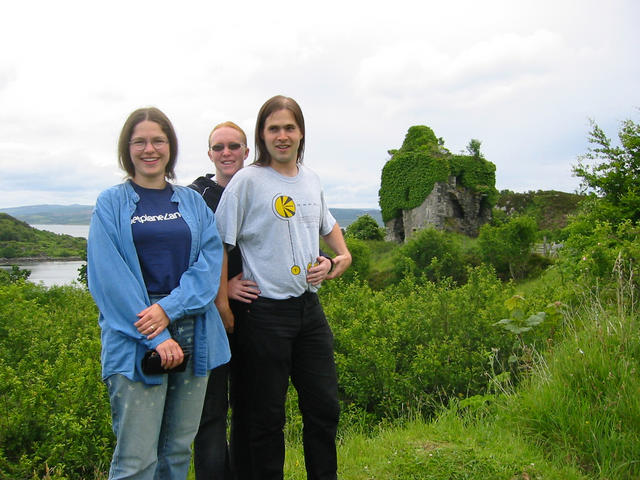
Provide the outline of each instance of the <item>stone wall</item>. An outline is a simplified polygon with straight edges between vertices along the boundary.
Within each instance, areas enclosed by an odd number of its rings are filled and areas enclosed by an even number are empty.
[[[484,196],[473,192],[463,187],[457,187],[456,177],[450,177],[448,182],[437,182],[432,191],[421,205],[411,210],[403,210],[402,216],[386,222],[386,240],[401,243],[405,241],[415,232],[430,227],[442,230],[457,232],[473,237],[477,236],[481,225],[491,220],[491,209],[487,207],[483,201]]]

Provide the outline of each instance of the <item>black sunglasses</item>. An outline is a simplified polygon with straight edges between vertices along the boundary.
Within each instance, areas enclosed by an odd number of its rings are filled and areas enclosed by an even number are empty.
[[[245,146],[243,144],[235,142],[234,142],[227,144],[228,149],[233,151],[237,150],[243,146]],[[220,143],[214,145],[210,147],[210,149],[216,152],[220,152],[224,150],[225,146],[225,145]]]

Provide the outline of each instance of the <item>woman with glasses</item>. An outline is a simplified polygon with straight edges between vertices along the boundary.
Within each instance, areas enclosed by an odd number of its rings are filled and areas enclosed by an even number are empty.
[[[213,215],[198,193],[189,188],[172,184],[178,149],[176,135],[170,120],[157,108],[143,108],[133,112],[123,125],[118,144],[119,165],[127,174],[127,181],[106,190],[99,195],[91,221],[88,243],[88,280],[91,293],[99,309],[102,346],[102,376],[108,388],[116,443],[109,475],[109,479],[186,479],[191,455],[190,446],[197,431],[210,370],[229,361],[231,354],[220,314],[229,322],[231,316],[226,291],[226,274],[223,270],[223,251]]]

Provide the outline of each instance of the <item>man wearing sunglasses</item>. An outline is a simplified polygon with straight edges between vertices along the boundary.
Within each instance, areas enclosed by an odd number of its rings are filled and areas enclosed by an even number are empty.
[[[229,450],[227,446],[226,435],[230,369],[238,367],[238,362],[233,362],[211,370],[199,430],[194,442],[194,463],[196,479],[228,480],[232,478],[231,474]],[[215,166],[215,174],[207,174],[198,178],[189,186],[201,194],[209,207],[215,212],[225,187],[234,175],[242,168],[249,152],[245,132],[233,122],[228,121],[215,126],[209,136],[208,156]],[[260,293],[255,282],[242,279],[242,262],[239,248],[228,255],[228,288],[229,302],[235,318],[239,318],[244,305],[251,302]],[[245,449],[237,445],[242,445],[242,416],[234,413],[232,424],[231,452],[238,464],[246,463],[241,459]],[[232,333],[235,325],[224,325],[228,333]],[[231,400],[233,405],[233,383],[232,381]],[[233,346],[233,334],[228,338]]]

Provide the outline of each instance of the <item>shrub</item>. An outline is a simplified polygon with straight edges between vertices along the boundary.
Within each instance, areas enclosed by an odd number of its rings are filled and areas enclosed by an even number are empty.
[[[430,282],[421,283],[409,277],[397,285],[378,292],[372,291],[368,285],[357,281],[348,286],[341,280],[329,283],[321,290],[325,311],[334,331],[336,359],[339,374],[340,396],[344,406],[354,405],[381,418],[385,416],[396,416],[409,409],[429,411],[435,404],[452,396],[466,396],[485,392],[489,381],[486,372],[493,351],[505,361],[514,339],[493,324],[508,313],[503,303],[512,290],[501,283],[490,268],[478,267],[470,271],[468,284],[458,288],[449,282],[437,284]]]
[[[513,218],[506,223],[498,226],[493,226],[486,224],[481,227],[478,242],[482,258],[488,264],[493,266],[502,279],[523,279],[528,275],[527,267],[531,254],[531,250],[536,237],[537,227],[536,222],[530,217],[523,216]]]
[[[113,447],[108,398],[101,381],[100,356],[100,338],[95,306],[87,291],[72,287],[53,287],[49,289],[29,283],[18,282],[13,284],[0,286],[0,403],[0,478],[43,478],[91,478],[96,468],[106,470]]]
[[[352,256],[352,264],[342,276],[346,281],[350,281],[357,277],[365,280],[368,278],[370,270],[371,255],[371,251],[368,245],[362,240],[347,237],[345,241]]]
[[[627,276],[637,289],[640,270],[640,227],[627,220],[615,226],[607,222],[592,221],[589,215],[577,217],[567,228],[569,234],[564,246],[559,253],[559,267],[565,276],[577,280],[583,285],[591,285],[596,283],[600,286],[599,294],[605,296],[614,294],[612,290],[602,287],[611,284],[611,273],[620,259],[625,259],[628,271]]]
[[[397,282],[409,274],[419,277],[423,275],[430,281],[439,281],[449,277],[458,283],[464,283],[466,279],[466,265],[463,258],[462,249],[457,235],[429,228],[420,231],[413,235],[406,244],[398,249],[394,270]]]
[[[376,220],[368,214],[364,214],[358,218],[346,228],[346,235],[344,236],[363,240],[384,240],[384,229],[380,228]]]

